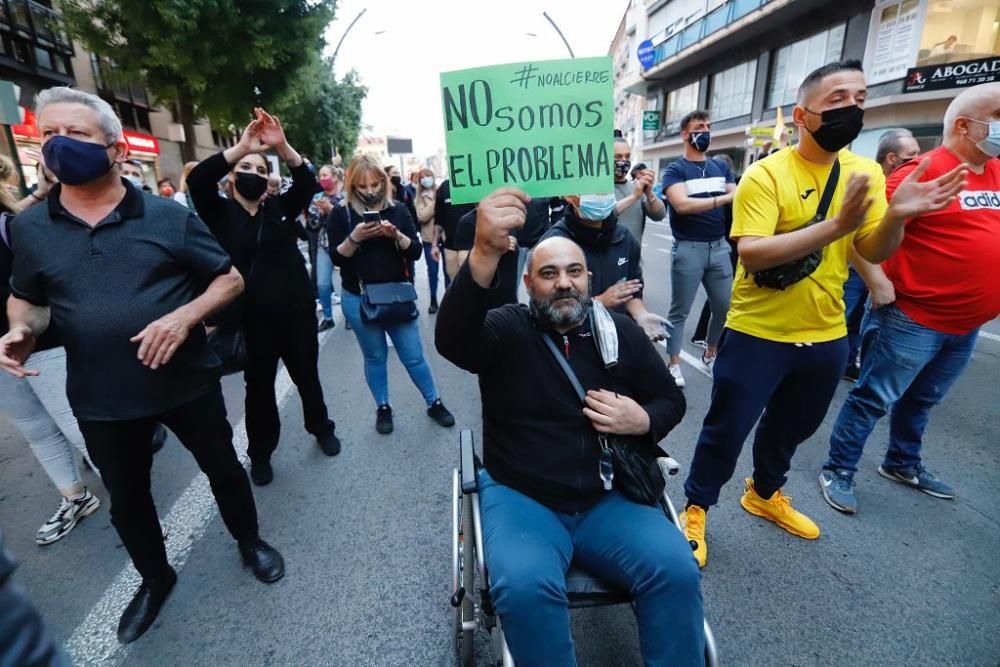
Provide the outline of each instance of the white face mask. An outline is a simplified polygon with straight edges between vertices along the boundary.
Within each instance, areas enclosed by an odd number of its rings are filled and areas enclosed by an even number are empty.
[[[421,186],[428,189],[434,186],[434,178],[432,177],[426,176],[421,178],[420,177],[420,182]]]
[[[136,187],[140,189],[143,187],[144,183],[140,177],[132,175],[128,175],[124,177],[129,181]]]
[[[988,132],[986,137],[976,143],[976,146],[984,153],[992,158],[1000,157],[1000,121],[984,121],[968,118],[976,123],[988,125]]]

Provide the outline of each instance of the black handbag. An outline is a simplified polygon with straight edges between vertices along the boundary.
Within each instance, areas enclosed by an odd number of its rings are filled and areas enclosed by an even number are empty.
[[[388,282],[386,283],[367,284],[361,283],[361,302],[360,315],[363,322],[384,326],[401,323],[413,320],[418,317],[418,310],[416,304],[417,295],[414,285],[408,282]]]
[[[241,326],[231,325],[220,325],[208,334],[207,341],[210,348],[221,360],[221,375],[230,375],[244,371],[247,363],[247,349],[244,331]],[[248,285],[260,247],[264,223],[262,218],[258,223],[258,228],[254,256],[248,269],[245,282]]]
[[[819,248],[801,259],[753,273],[756,286],[779,290],[783,290],[811,275],[822,262],[823,254],[823,249]],[[816,214],[804,227],[820,222],[825,219],[839,180],[840,166],[838,158],[833,165],[824,188]]]
[[[613,486],[630,500],[639,504],[654,506],[661,501],[666,482],[656,460],[638,449],[623,442],[615,436],[598,433],[598,438],[603,450],[609,454],[613,465]],[[581,403],[585,405],[585,392],[575,373],[550,337],[542,334],[543,339],[573,387]]]

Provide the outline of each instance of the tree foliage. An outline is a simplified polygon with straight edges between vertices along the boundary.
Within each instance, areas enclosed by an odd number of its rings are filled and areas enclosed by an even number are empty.
[[[275,108],[275,112],[280,118],[290,142],[301,152],[308,154],[314,162],[329,162],[334,148],[339,155],[350,156],[356,145],[361,123],[361,103],[368,90],[359,83],[356,73],[352,70],[339,82],[335,79],[331,60],[317,57],[313,63],[303,69],[301,74]]]
[[[307,92],[314,86],[302,84],[304,72],[315,70],[325,43],[322,35],[334,16],[337,0],[119,0],[63,0],[60,4],[67,31],[94,53],[110,58],[122,80],[141,82],[159,103],[169,106],[176,102],[187,130],[196,115],[208,118],[215,127],[241,126],[249,120],[251,107],[279,108],[291,97],[308,102]],[[339,89],[335,80],[328,84],[324,79],[318,86],[333,85],[327,92]],[[357,98],[337,93],[332,99],[350,100]],[[188,150],[193,153],[193,136],[188,136]]]

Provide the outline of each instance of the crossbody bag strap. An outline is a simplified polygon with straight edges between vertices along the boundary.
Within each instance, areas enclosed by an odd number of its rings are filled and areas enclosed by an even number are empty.
[[[585,405],[585,398],[586,394],[582,385],[566,359],[560,352],[551,338],[543,333],[541,336],[546,345],[560,366],[573,387],[581,403]]]
[[[833,164],[821,197],[814,221],[819,222],[825,220],[835,191],[839,182],[840,170],[839,158],[837,158]]]
[[[0,213],[0,238],[5,245],[10,249],[12,249],[9,234],[9,222],[11,218],[7,213]]]

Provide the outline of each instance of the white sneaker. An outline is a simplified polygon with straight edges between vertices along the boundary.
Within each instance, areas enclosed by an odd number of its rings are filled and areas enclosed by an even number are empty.
[[[708,372],[709,376],[711,377],[716,357],[706,358],[706,354],[702,354],[701,359],[702,364],[703,364]]]
[[[39,530],[36,535],[36,544],[45,545],[55,542],[69,533],[81,519],[95,512],[100,506],[100,500],[85,488],[83,497],[71,501],[63,496],[59,507],[55,513]]]
[[[331,301],[333,305],[340,305],[341,303],[341,298],[339,294],[334,292],[331,296]]]
[[[672,365],[668,364],[668,369],[671,375],[674,379],[677,386],[678,387],[682,388],[686,386],[686,382],[684,378],[679,365]]]

